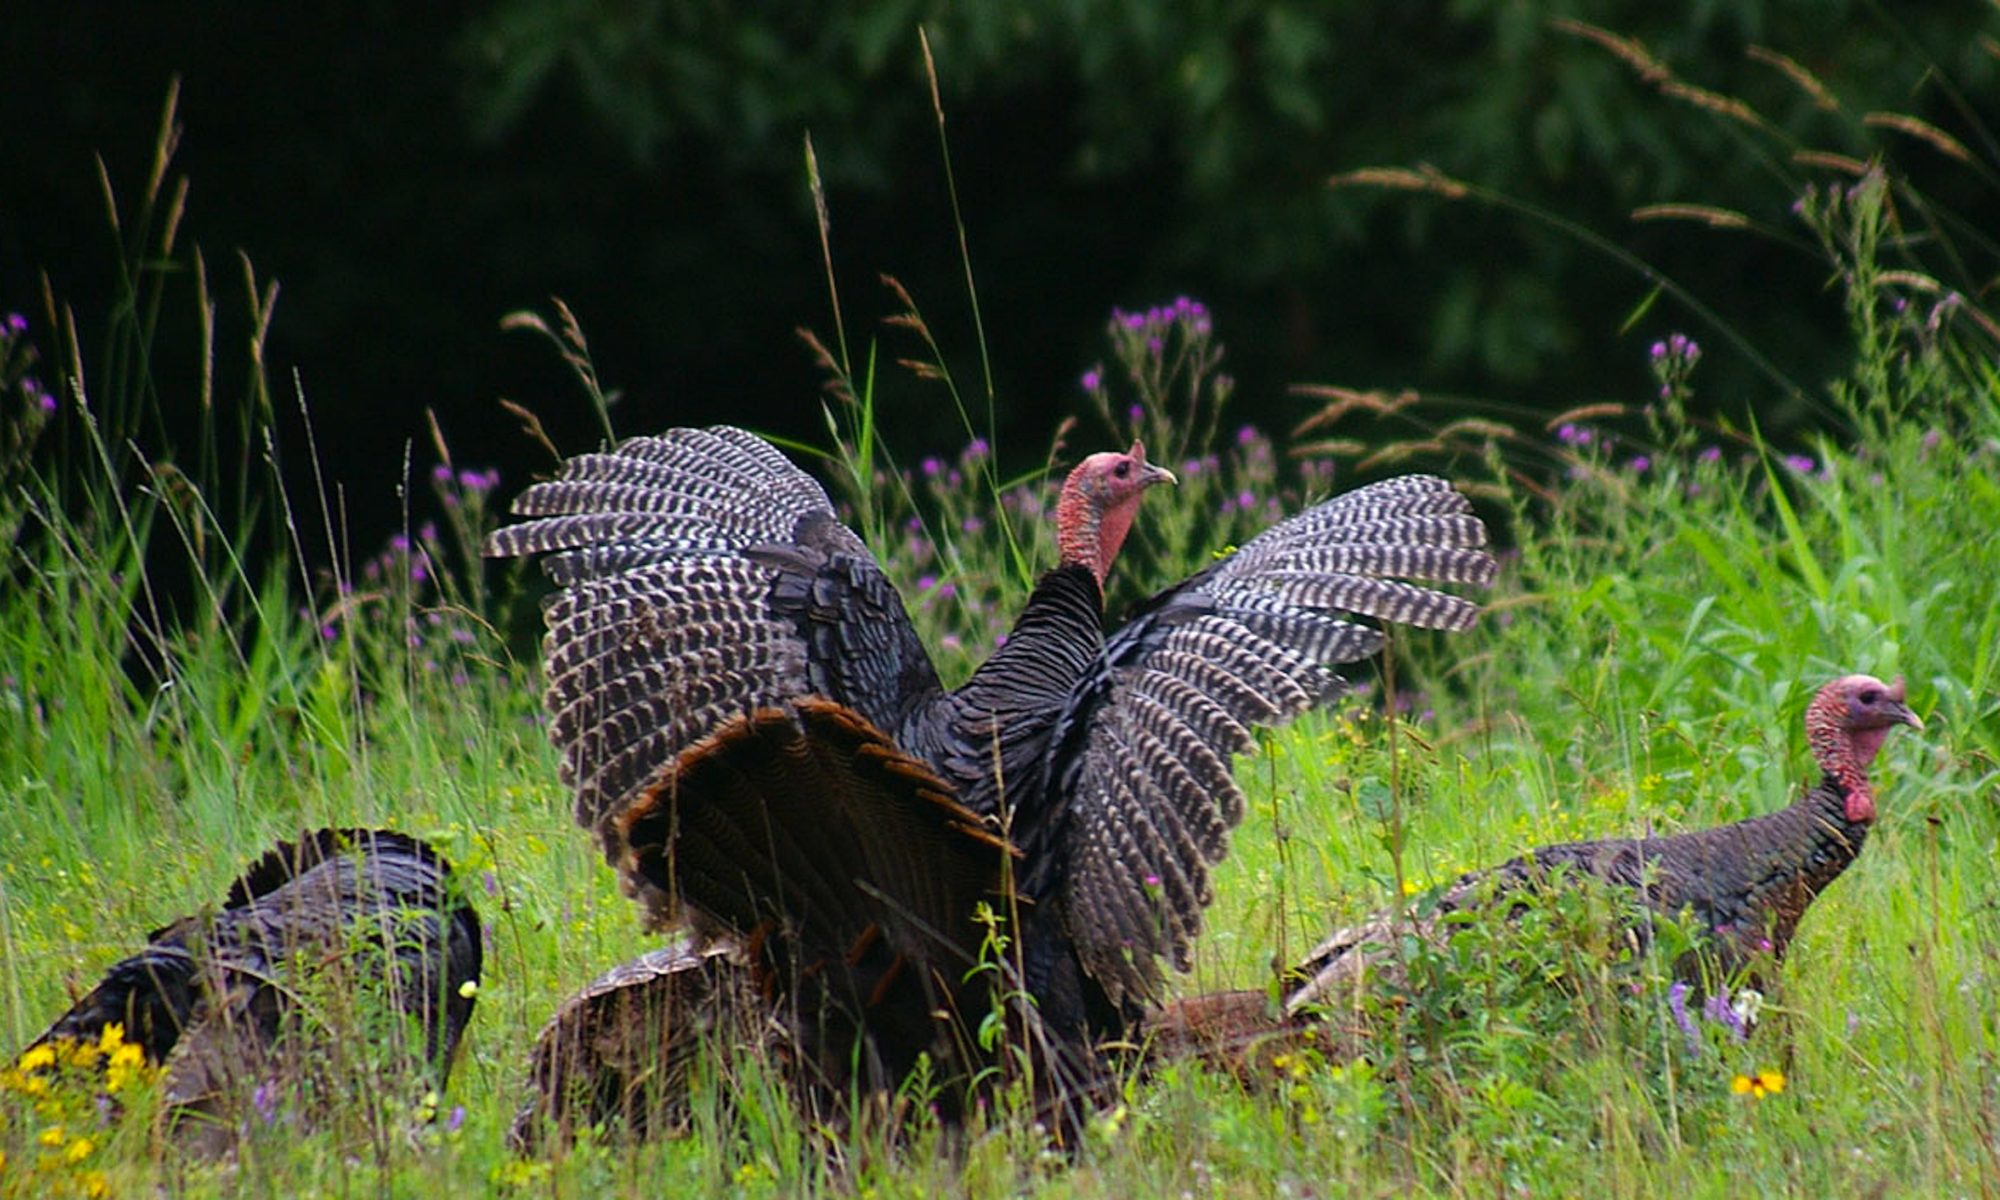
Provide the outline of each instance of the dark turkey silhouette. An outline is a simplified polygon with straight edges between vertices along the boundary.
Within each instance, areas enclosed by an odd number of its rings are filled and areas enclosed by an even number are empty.
[[[1291,993],[1285,1006],[1292,1015],[1332,1006],[1359,987],[1371,966],[1393,958],[1396,939],[1407,933],[1436,940],[1449,929],[1438,917],[1479,904],[1505,903],[1525,889],[1563,878],[1593,878],[1630,892],[1645,910],[1688,921],[1705,934],[1711,961],[1726,975],[1750,965],[1763,953],[1781,963],[1805,910],[1857,857],[1877,813],[1868,769],[1891,729],[1902,724],[1921,731],[1923,724],[1907,705],[1902,678],[1889,685],[1867,675],[1848,675],[1824,685],[1807,707],[1804,720],[1809,745],[1823,778],[1784,810],[1720,826],[1665,837],[1619,838],[1548,845],[1494,868],[1459,877],[1423,918],[1381,915],[1332,935],[1299,969],[1309,981]],[[1645,944],[1642,923],[1631,930]]]
[[[1143,447],[1089,456],[1066,479],[1057,508],[1060,561],[1038,584],[1004,645],[958,689],[944,689],[895,592],[861,540],[839,523],[823,489],[765,442],[738,429],[681,429],[568,460],[557,479],[527,489],[514,510],[534,519],[494,533],[488,555],[549,554],[544,565],[561,590],[547,608],[546,666],[553,735],[577,809],[652,920],[739,939],[766,992],[790,1007],[802,1058],[841,1093],[856,1061],[867,1086],[893,1087],[924,1052],[946,1069],[986,1061],[968,1033],[1001,1005],[1062,1089],[1088,1076],[1094,1042],[1123,1036],[1161,989],[1160,957],[1183,969],[1210,895],[1209,871],[1244,812],[1230,757],[1253,749],[1252,727],[1280,723],[1343,691],[1334,667],[1373,655],[1384,636],[1348,614],[1441,629],[1467,628],[1478,607],[1403,579],[1485,584],[1495,572],[1482,525],[1447,482],[1421,475],[1389,480],[1328,501],[1282,523],[1144,605],[1108,638],[1102,626],[1102,587],[1146,489],[1173,476],[1145,461]],[[989,905],[1008,941],[998,953],[974,914]]]
[[[510,1129],[509,1143],[518,1153],[538,1152],[548,1131],[566,1143],[579,1128],[599,1126],[606,1135],[641,1139],[682,1134],[689,1127],[691,1074],[697,1061],[708,1060],[719,1071],[730,1070],[730,1049],[759,1053],[784,1049],[785,1030],[756,988],[752,973],[728,945],[700,947],[684,939],[613,968],[564,1002],[542,1030],[531,1053],[525,1100]]]
[[[276,845],[235,880],[219,910],[185,917],[151,933],[145,949],[109,968],[101,982],[37,1038],[33,1047],[63,1039],[98,1041],[109,1023],[122,1024],[125,1038],[165,1071],[162,1093],[181,1145],[206,1152],[227,1148],[235,1119],[249,1110],[256,1087],[274,1088],[326,1063],[334,1037],[298,998],[326,996],[317,987],[375,996],[420,1027],[421,1045],[397,1045],[399,1030],[371,1029],[394,1061],[414,1068],[441,1087],[472,1008],[483,953],[475,910],[449,882],[450,866],[426,844],[403,834],[383,830],[325,829]]]

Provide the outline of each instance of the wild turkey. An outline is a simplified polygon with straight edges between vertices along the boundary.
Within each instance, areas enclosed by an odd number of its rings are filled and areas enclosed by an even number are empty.
[[[684,1132],[692,1118],[690,1092],[695,1063],[704,1057],[726,1071],[730,1060],[718,1050],[783,1051],[784,1031],[757,990],[750,970],[728,945],[699,946],[682,939],[612,968],[563,1003],[542,1030],[532,1051],[525,1098],[510,1129],[510,1144],[521,1154],[539,1150],[546,1130],[566,1141],[584,1126],[639,1140]]]
[[[815,482],[754,434],[682,428],[567,461],[556,479],[527,489],[513,511],[535,519],[496,531],[484,548],[490,556],[540,554],[560,591],[547,606],[545,652],[552,731],[577,812],[654,922],[738,938],[768,993],[790,1004],[803,1060],[843,1094],[854,1063],[867,1086],[894,1087],[924,1052],[946,1071],[982,1061],[969,1031],[1003,1005],[1052,1072],[1089,1071],[1094,1040],[1120,1037],[1160,990],[1159,957],[1184,969],[1210,893],[1209,871],[1244,812],[1230,757],[1254,749],[1251,726],[1280,723],[1342,692],[1334,667],[1373,655],[1384,636],[1345,614],[1447,630],[1470,626],[1477,605],[1402,579],[1485,584],[1495,572],[1482,524],[1446,481],[1413,475],[1365,487],[1294,516],[1147,603],[1108,639],[1102,629],[1102,588],[1146,488],[1173,478],[1132,449],[1088,456],[1067,477],[1056,508],[1060,562],[1040,580],[1004,645],[959,688],[945,690],[888,579]],[[984,904],[1010,940],[999,954],[975,915]]]
[[[1446,927],[1438,918],[1476,904],[1497,903],[1561,876],[1594,878],[1631,893],[1646,910],[1689,921],[1706,934],[1712,963],[1727,975],[1747,966],[1764,953],[1781,962],[1807,906],[1843,872],[1859,852],[1877,813],[1868,769],[1892,727],[1924,728],[1907,704],[1902,678],[1891,684],[1858,673],[1822,686],[1805,711],[1806,738],[1823,778],[1789,806],[1777,812],[1716,827],[1669,836],[1575,842],[1542,847],[1498,867],[1459,877],[1422,919],[1401,920],[1386,914],[1333,934],[1299,969],[1308,981],[1289,995],[1286,1008],[1292,1015],[1335,1006],[1360,986],[1368,970],[1388,957],[1403,933],[1436,939]],[[1643,941],[1643,926],[1631,930]],[[1692,971],[1693,959],[1678,965]]]
[[[483,955],[477,913],[450,882],[450,866],[423,841],[385,830],[322,829],[274,846],[233,882],[220,910],[184,917],[152,933],[143,951],[112,966],[99,984],[52,1024],[22,1055],[63,1040],[99,1042],[108,1024],[121,1024],[124,1039],[165,1070],[162,1095],[179,1145],[202,1153],[225,1149],[251,1108],[274,1111],[276,1094],[340,1057],[334,1040],[361,1036],[364,1063],[385,1046],[393,1063],[416,1070],[441,1087],[473,1005]],[[411,1045],[408,1026],[328,1027],[326,1012],[363,1013],[371,1006],[419,1025],[422,1045]],[[316,1004],[337,991],[340,1005]]]

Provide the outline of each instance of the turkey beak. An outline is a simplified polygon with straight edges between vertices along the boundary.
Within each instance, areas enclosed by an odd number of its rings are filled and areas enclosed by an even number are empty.
[[[1924,730],[1924,724],[1908,706],[1905,700],[1905,683],[1903,677],[1898,676],[1890,687],[1888,695],[1894,704],[1890,714],[1894,720],[1904,724],[1919,732]]]
[[[1175,474],[1167,468],[1151,464],[1143,466],[1140,482],[1143,488],[1163,483],[1177,486],[1178,480]]]

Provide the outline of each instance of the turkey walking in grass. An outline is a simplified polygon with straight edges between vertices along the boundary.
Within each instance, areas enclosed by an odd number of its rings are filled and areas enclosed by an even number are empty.
[[[407,1104],[443,1084],[474,1003],[483,954],[476,912],[451,883],[449,865],[422,841],[389,831],[326,829],[275,846],[235,880],[220,910],[184,917],[152,933],[145,950],[110,967],[101,982],[58,1019],[17,1061],[23,1071],[58,1063],[65,1048],[124,1044],[164,1071],[165,1114],[176,1144],[197,1154],[227,1151],[252,1113],[266,1123],[283,1112],[308,1121],[334,1101],[369,1102],[392,1094]]]
[[[1004,645],[958,689],[945,689],[890,582],[814,481],[753,434],[724,427],[675,430],[567,461],[557,479],[526,490],[514,510],[533,519],[493,534],[488,555],[541,554],[560,591],[546,610],[548,705],[576,811],[654,922],[734,939],[791,1023],[803,1070],[842,1097],[852,1084],[893,1089],[925,1054],[947,1079],[966,1080],[990,1060],[975,1031],[996,1010],[1033,1054],[1043,1098],[1073,1097],[1097,1079],[1096,1046],[1127,1037],[1161,989],[1160,957],[1184,970],[1211,893],[1209,876],[1245,806],[1230,759],[1254,748],[1251,728],[1283,722],[1344,691],[1335,667],[1372,656],[1384,635],[1350,616],[1456,631],[1473,623],[1476,604],[1405,580],[1485,584],[1495,573],[1483,526],[1449,483],[1423,475],[1392,479],[1327,501],[1278,525],[1145,605],[1109,637],[1103,631],[1102,590],[1146,490],[1173,477],[1145,460],[1143,447],[1088,456],[1067,477],[1057,507],[1059,563],[1041,579]]]
[[[1701,935],[1713,965],[1725,976],[1744,970],[1764,955],[1781,962],[1808,906],[1855,860],[1877,815],[1869,768],[1890,731],[1897,726],[1924,727],[1907,703],[1902,679],[1890,684],[1866,675],[1848,675],[1824,685],[1807,707],[1804,720],[1808,743],[1822,778],[1788,807],[1767,815],[1672,836],[1606,839],[1545,846],[1490,870],[1470,873],[1455,881],[1422,917],[1383,915],[1336,933],[1322,944],[1299,970],[1309,981],[1291,993],[1285,1006],[1291,1014],[1341,1006],[1361,986],[1370,967],[1393,959],[1398,939],[1407,934],[1438,941],[1452,927],[1446,916],[1483,904],[1508,903],[1524,890],[1567,877],[1601,881],[1631,895],[1643,911],[1683,920]],[[1643,920],[1631,932],[1644,938]]]

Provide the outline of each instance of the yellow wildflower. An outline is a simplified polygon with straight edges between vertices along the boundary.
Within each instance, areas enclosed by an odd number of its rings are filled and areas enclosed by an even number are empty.
[[[125,1044],[123,1024],[118,1022],[111,1022],[106,1024],[101,1032],[99,1042],[99,1049],[108,1054],[113,1054]]]
[[[91,1171],[84,1174],[81,1178],[84,1195],[90,1200],[102,1200],[110,1194],[107,1175],[102,1171]]]
[[[65,1129],[59,1124],[44,1129],[37,1137],[39,1143],[53,1148],[61,1146],[65,1140]]]
[[[55,1064],[55,1052],[49,1044],[43,1043],[31,1048],[22,1055],[17,1065],[19,1070],[27,1073]]]
[[[1750,1075],[1738,1074],[1731,1083],[1732,1093],[1739,1095],[1749,1095],[1755,1099],[1761,1099],[1768,1095],[1780,1094],[1785,1090],[1786,1082],[1783,1072],[1775,1070],[1761,1070]]]
[[[90,1155],[95,1148],[94,1142],[87,1137],[80,1136],[68,1146],[63,1155],[65,1161],[72,1165],[80,1163]]]

